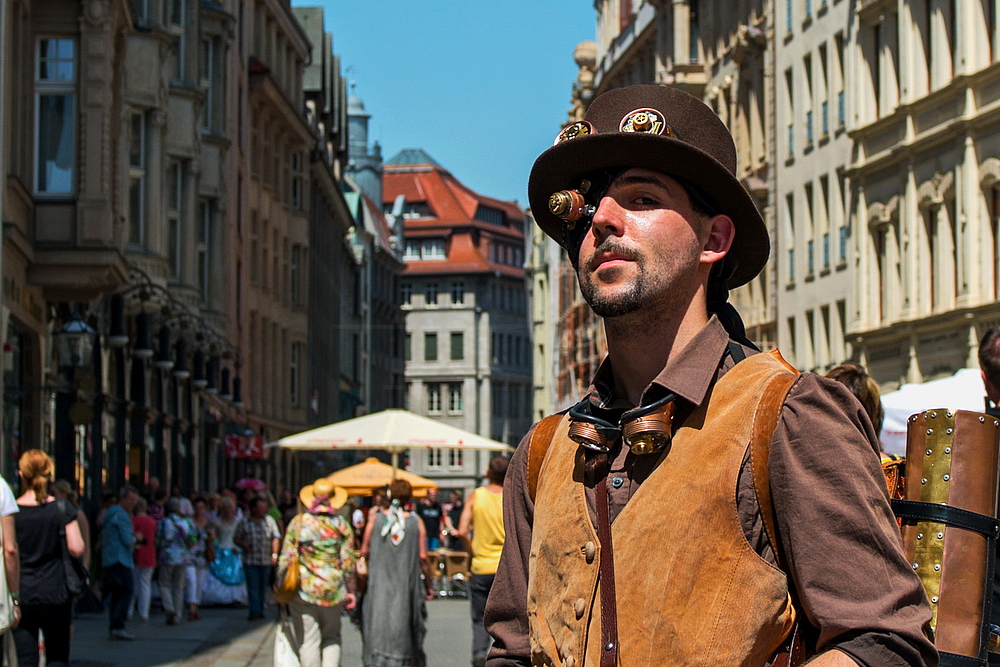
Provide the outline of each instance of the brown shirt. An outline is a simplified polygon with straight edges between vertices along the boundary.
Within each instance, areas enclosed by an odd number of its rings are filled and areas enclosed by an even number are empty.
[[[772,441],[769,468],[778,531],[793,585],[810,624],[815,628],[817,650],[841,649],[863,666],[936,666],[938,654],[922,630],[931,617],[922,586],[903,556],[900,534],[888,503],[879,460],[877,437],[863,408],[842,384],[811,374],[803,374],[791,388]],[[534,507],[526,485],[528,434],[515,452],[505,482],[504,522],[508,536],[486,610],[485,623],[495,640],[488,667],[530,666],[527,610],[527,577]],[[708,397],[712,385],[736,363],[727,352],[730,338],[714,316],[678,355],[674,355],[643,394],[644,403],[666,390],[679,395],[678,421]],[[610,513],[613,520],[664,455],[634,456],[624,447],[614,457],[609,478]],[[749,466],[745,460],[736,492],[737,513],[748,541],[765,560],[776,562],[762,524]],[[627,407],[613,395],[610,363],[606,359],[595,376],[589,398],[605,407]],[[592,521],[596,519],[593,488],[586,489]]]

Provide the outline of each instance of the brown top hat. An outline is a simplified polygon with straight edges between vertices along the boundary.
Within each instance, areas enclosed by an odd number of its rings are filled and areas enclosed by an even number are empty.
[[[307,510],[312,507],[314,500],[319,500],[321,505],[325,508],[330,510],[334,510],[338,509],[344,505],[348,497],[348,493],[344,488],[334,485],[328,478],[320,478],[313,483],[302,488],[299,495],[300,500]]]
[[[761,271],[769,256],[769,239],[765,223],[748,193],[736,177],[736,150],[731,134],[718,116],[700,100],[678,89],[656,85],[636,85],[608,91],[595,99],[586,113],[584,123],[571,125],[560,134],[556,144],[541,154],[534,163],[528,182],[529,203],[536,222],[551,237],[563,245],[563,221],[548,210],[548,200],[553,193],[579,187],[581,178],[595,171],[610,168],[646,168],[690,181],[710,196],[720,211],[733,219],[736,233],[731,252],[739,264],[727,284],[732,288],[747,283]]]

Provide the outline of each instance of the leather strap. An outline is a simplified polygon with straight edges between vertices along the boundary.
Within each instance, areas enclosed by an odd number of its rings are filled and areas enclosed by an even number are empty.
[[[750,448],[750,456],[755,490],[765,530],[779,568],[785,570],[785,561],[778,538],[773,508],[768,468],[770,445],[780,416],[780,412],[789,391],[798,377],[798,373],[782,373],[771,380],[765,389],[754,415],[753,432]]]
[[[563,419],[563,413],[556,413],[541,420],[536,426],[529,441],[528,450],[527,473],[527,485],[530,498],[534,503],[539,475],[542,463],[555,434],[556,429]]]
[[[988,660],[980,658],[945,652],[939,652],[939,667],[988,667]]]
[[[893,499],[891,503],[893,511],[897,517],[924,521],[937,522],[977,532],[991,538],[997,538],[1000,533],[1000,522],[995,518],[955,507],[926,502],[897,499]]]
[[[754,485],[763,524],[778,567],[787,573],[786,563],[779,539],[772,501],[768,467],[770,447],[783,405],[789,391],[799,375],[793,368],[788,372],[775,376],[766,387],[754,415],[753,430],[750,446],[750,460]],[[772,667],[795,667],[805,662],[808,656],[793,595],[793,612],[796,618],[790,638],[778,650],[772,662]]]
[[[606,452],[596,455],[597,480],[595,485],[596,497],[597,533],[601,545],[599,587],[601,610],[601,634],[600,667],[616,667],[618,652],[618,639],[617,614],[611,524],[609,513],[609,498],[607,488],[607,476],[609,468]]]

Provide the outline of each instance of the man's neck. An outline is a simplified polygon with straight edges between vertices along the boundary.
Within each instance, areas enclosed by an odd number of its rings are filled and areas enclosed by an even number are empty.
[[[700,292],[682,313],[658,313],[650,315],[635,313],[636,317],[629,316],[605,320],[609,354],[614,377],[615,395],[636,407],[640,404],[643,391],[665,366],[672,356],[683,350],[686,345],[708,322],[708,315],[703,296]]]

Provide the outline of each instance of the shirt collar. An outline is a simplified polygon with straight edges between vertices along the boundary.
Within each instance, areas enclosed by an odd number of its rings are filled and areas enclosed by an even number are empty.
[[[673,393],[696,406],[701,404],[715,378],[723,355],[729,343],[728,334],[716,316],[712,315],[703,328],[696,334],[679,353],[672,356],[643,393],[643,402],[646,403],[662,396],[662,390]],[[614,391],[614,377],[610,357],[606,357],[595,373],[589,393],[592,400],[597,399],[602,406],[610,407],[616,399]],[[649,395],[654,386],[660,388],[653,397]]]

